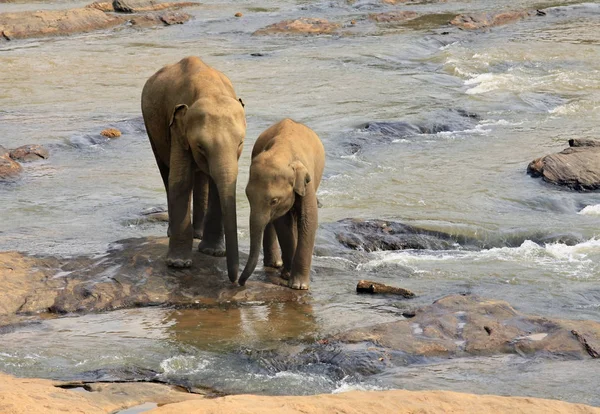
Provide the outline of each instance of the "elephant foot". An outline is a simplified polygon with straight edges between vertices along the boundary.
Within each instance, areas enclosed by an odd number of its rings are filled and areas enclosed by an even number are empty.
[[[207,255],[218,257],[222,257],[226,256],[226,252],[224,244],[222,242],[218,243],[212,243],[205,241],[207,240],[202,240],[198,246],[198,251]]]
[[[288,287],[298,290],[308,290],[309,288],[310,282],[309,278],[305,278],[303,277],[301,278],[295,277],[290,279],[288,283]]]
[[[268,267],[278,269],[282,267],[283,266],[283,262],[281,259],[277,260],[269,260],[265,259],[263,263],[265,267]]]
[[[280,277],[285,280],[290,280],[290,271],[283,269],[281,271]]]
[[[173,258],[167,257],[165,261],[168,267],[181,268],[187,268],[191,267],[192,263],[192,259],[187,259]]]
[[[203,232],[202,230],[198,230],[194,229],[193,238],[196,239],[201,240],[203,237]]]

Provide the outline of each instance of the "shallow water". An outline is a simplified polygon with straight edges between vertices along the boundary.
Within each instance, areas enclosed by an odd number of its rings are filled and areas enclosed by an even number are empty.
[[[145,309],[47,321],[0,337],[0,369],[20,375],[71,378],[87,372],[125,366],[148,369],[232,392],[299,394],[342,390],[354,387],[419,387],[495,393],[490,383],[500,383],[497,393],[561,398],[599,405],[594,384],[565,376],[563,393],[557,394],[556,377],[547,374],[563,364],[576,371],[593,369],[579,361],[524,361],[514,358],[469,362],[444,362],[452,378],[435,368],[403,368],[372,378],[340,378],[326,366],[309,372],[267,371],[246,359],[242,350],[276,346],[280,342],[310,340],[339,330],[397,319],[403,307],[428,303],[448,293],[469,292],[510,302],[519,311],[547,316],[600,321],[600,194],[567,192],[525,175],[530,160],[564,148],[569,138],[597,138],[600,109],[600,34],[596,29],[600,13],[599,4],[586,3],[550,10],[547,15],[480,32],[465,32],[437,24],[440,17],[387,28],[360,19],[369,12],[392,10],[373,1],[359,1],[350,6],[341,1],[228,2],[211,2],[186,10],[196,18],[183,25],[139,31],[131,28],[59,38],[0,43],[0,144],[9,147],[38,142],[50,148],[51,159],[26,165],[22,179],[0,185],[0,250],[17,250],[40,254],[69,255],[102,253],[109,243],[123,238],[167,234],[162,223],[131,224],[143,209],[166,204],[164,192],[141,121],[139,102],[142,85],[160,66],[194,54],[228,75],[246,106],[248,129],[238,183],[240,249],[248,251],[248,206],[244,193],[252,144],[261,131],[284,116],[309,124],[323,140],[328,154],[326,173],[319,190],[321,228],[317,240],[311,309],[290,309],[261,304],[234,309],[187,311]],[[481,251],[410,251],[363,254],[350,252],[338,244],[328,223],[347,217],[386,218],[476,238],[489,247]],[[252,31],[274,22],[299,16],[322,17],[345,24],[344,35],[311,37],[251,36]],[[471,1],[395,6],[425,13],[451,14],[472,11],[549,7],[556,2]],[[355,284],[359,278],[373,278],[413,290],[420,296],[409,304],[353,295]],[[404,122],[424,128],[422,134],[364,128],[366,122]],[[0,5],[1,11],[80,6],[81,2],[63,1],[50,4],[23,2]],[[113,125],[125,133],[114,141],[99,138],[98,132]],[[539,241],[568,235],[572,243]],[[531,366],[530,375],[516,375]],[[245,17],[232,17],[239,10]]]

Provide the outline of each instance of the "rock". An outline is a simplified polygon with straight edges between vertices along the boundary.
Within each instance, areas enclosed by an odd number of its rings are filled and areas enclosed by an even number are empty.
[[[184,392],[178,387],[152,383],[114,383],[76,384],[40,379],[28,379],[16,378],[0,373],[0,413],[94,413],[103,414],[117,411],[142,404],[149,401],[159,404],[168,404],[191,400],[200,400],[205,396]],[[78,392],[69,388],[84,388],[85,392]]]
[[[288,34],[308,34],[312,35],[319,34],[331,34],[337,31],[340,26],[340,24],[332,23],[324,19],[316,18],[301,18],[293,20],[287,20],[267,26],[254,32],[253,35],[265,35],[281,33]]]
[[[5,152],[3,155],[0,155],[0,180],[5,180],[5,179],[14,177],[20,174],[22,170],[22,166],[10,158],[9,154]],[[4,151],[0,151],[1,154]]]
[[[349,344],[367,341],[377,343],[385,351],[398,351],[412,355],[452,357],[462,355],[489,355],[513,353],[523,355],[543,354],[582,359],[590,357],[589,347],[596,351],[600,350],[600,323],[592,321],[576,321],[545,318],[518,313],[507,302],[484,299],[471,295],[452,295],[443,298],[426,307],[417,310],[414,318],[353,330],[329,339],[330,344],[335,341]],[[584,338],[587,345],[583,345],[580,338]],[[571,332],[577,331],[577,336]]]
[[[515,22],[529,17],[539,15],[536,10],[523,10],[519,11],[515,11],[498,13],[460,14],[450,21],[450,24],[466,30],[472,30],[493,27]]]
[[[49,156],[49,151],[45,148],[40,145],[34,145],[25,145],[10,151],[10,156],[13,160],[17,161],[24,162],[34,161],[42,159],[47,159]]]
[[[92,8],[105,12],[114,12],[114,9],[111,2],[94,2],[86,6],[86,8]]]
[[[32,315],[46,312],[58,314],[77,312],[103,311],[123,308],[158,305],[206,307],[229,303],[244,303],[249,301],[282,302],[303,300],[305,293],[259,281],[249,281],[245,287],[233,286],[227,277],[225,258],[217,258],[194,252],[192,268],[182,270],[167,268],[164,261],[168,243],[168,238],[141,238],[119,241],[103,258],[76,257],[67,259],[56,257],[37,258],[16,252],[0,252],[0,326],[5,325],[11,315]]]
[[[242,17],[244,15],[240,12],[236,12],[234,16],[240,18],[238,17]]]
[[[169,11],[170,12],[156,13],[152,13],[137,15],[133,16],[130,20],[130,22],[133,26],[140,27],[151,27],[162,24],[166,25],[181,24],[191,19],[191,15],[184,13],[175,12]]]
[[[367,280],[360,280],[357,285],[356,289],[357,293],[382,294],[392,294],[402,296],[406,298],[412,298],[415,296],[414,293],[406,289],[391,286],[380,283]]]
[[[121,9],[117,11],[126,10],[132,10],[125,13],[156,11],[168,9],[175,9],[198,5],[198,3],[192,2],[166,2],[162,3],[151,1],[138,1],[134,3],[121,1],[116,5]],[[94,8],[106,12],[115,12],[115,9],[113,5],[114,2],[94,2],[85,7]]]
[[[202,413],[244,413],[248,414],[305,413],[324,413],[328,412],[351,413],[405,414],[418,412],[437,413],[457,412],[464,413],[517,413],[522,412],[600,414],[600,409],[586,405],[534,398],[477,395],[445,391],[413,391],[399,390],[377,391],[353,391],[341,393],[305,396],[275,396],[241,395],[211,398],[180,392],[176,388],[158,384],[144,383],[100,384],[86,385],[87,393],[61,388],[69,385],[49,380],[13,377],[0,373],[0,409],[4,412],[14,414],[45,413],[62,413],[66,414],[85,413],[90,414],[114,412],[127,408],[138,409],[134,412],[150,411],[157,414]],[[140,406],[146,402],[155,402],[153,406]]]
[[[0,30],[7,39],[18,39],[38,37],[68,35],[69,34],[86,32],[114,27],[125,22],[122,18],[114,15],[110,15],[94,8],[77,8],[79,9],[62,10],[28,11],[9,13],[0,13]]]
[[[369,14],[369,19],[373,20],[379,23],[393,23],[402,22],[414,19],[420,15],[418,13],[411,11],[393,11],[391,12],[379,13],[375,13]]]
[[[459,236],[454,236],[441,232],[426,230],[396,222],[377,220],[351,219],[344,219],[337,222],[333,230],[338,241],[345,246],[355,250],[360,250],[368,252],[387,250],[422,249],[436,250],[473,249],[477,249],[477,241]]]
[[[569,140],[570,147],[558,153],[545,156],[534,160],[527,166],[527,173],[534,177],[542,177],[544,181],[579,191],[590,191],[600,189],[600,141],[594,140]]]
[[[113,138],[120,137],[121,135],[121,131],[115,128],[107,128],[107,129],[102,130],[100,134],[108,138]]]

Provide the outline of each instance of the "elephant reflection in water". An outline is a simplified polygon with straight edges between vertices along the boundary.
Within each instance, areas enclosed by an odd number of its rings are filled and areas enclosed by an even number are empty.
[[[235,350],[241,345],[246,346],[269,343],[275,343],[292,339],[317,337],[317,324],[313,314],[312,305],[295,302],[284,302],[250,306],[219,307],[203,309],[187,309],[173,310],[166,319],[166,323],[172,323],[168,329],[172,339],[178,342],[192,345],[197,348],[205,350]]]

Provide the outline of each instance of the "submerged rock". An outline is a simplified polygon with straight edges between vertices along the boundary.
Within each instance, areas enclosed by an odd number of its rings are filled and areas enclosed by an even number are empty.
[[[369,14],[369,19],[370,19],[379,23],[394,23],[403,22],[417,18],[419,15],[418,13],[411,11],[390,11],[392,12],[379,13],[375,13]]]
[[[412,298],[416,295],[407,289],[391,286],[385,284],[367,280],[360,280],[357,285],[356,289],[357,293],[380,294],[390,294],[402,296],[406,298]]]
[[[150,13],[138,15],[133,16],[129,21],[133,26],[140,27],[151,27],[162,24],[167,25],[182,24],[191,19],[191,15],[184,13],[168,11],[169,12],[155,13]]]
[[[300,18],[293,20],[287,20],[267,26],[254,32],[253,35],[265,35],[282,33],[283,34],[308,34],[312,35],[319,34],[332,34],[341,26],[338,24],[329,22],[328,20],[317,18]]]
[[[13,160],[23,162],[36,161],[42,159],[47,159],[49,156],[49,151],[41,145],[34,144],[32,145],[26,145],[22,146],[10,151],[10,156]]]
[[[442,250],[453,250],[461,248],[476,249],[477,242],[461,236],[455,236],[441,232],[427,230],[396,222],[380,220],[348,219],[344,219],[337,222],[333,230],[338,241],[345,246],[355,250],[360,250],[368,252],[391,250],[419,249]]]
[[[529,17],[539,15],[539,13],[535,10],[523,10],[517,11],[495,13],[462,14],[460,14],[450,21],[450,24],[466,30],[472,30],[493,27],[515,22]]]
[[[545,156],[534,160],[527,166],[527,173],[534,177],[542,177],[544,181],[579,191],[590,191],[600,189],[600,141],[596,140],[579,140],[573,139],[569,141],[570,147],[558,153]]]
[[[122,308],[158,305],[191,306],[213,306],[226,303],[243,303],[253,301],[276,302],[299,301],[305,294],[288,288],[259,281],[249,281],[245,287],[233,286],[227,277],[225,258],[217,258],[194,252],[192,268],[186,269],[174,269],[166,267],[164,260],[168,243],[168,238],[126,239],[117,243],[104,256],[95,258],[85,257],[64,258],[54,257],[37,258],[16,252],[4,252],[0,254],[0,325],[6,324],[6,320],[15,321],[10,315],[29,315],[47,312],[59,314],[111,310]]]

